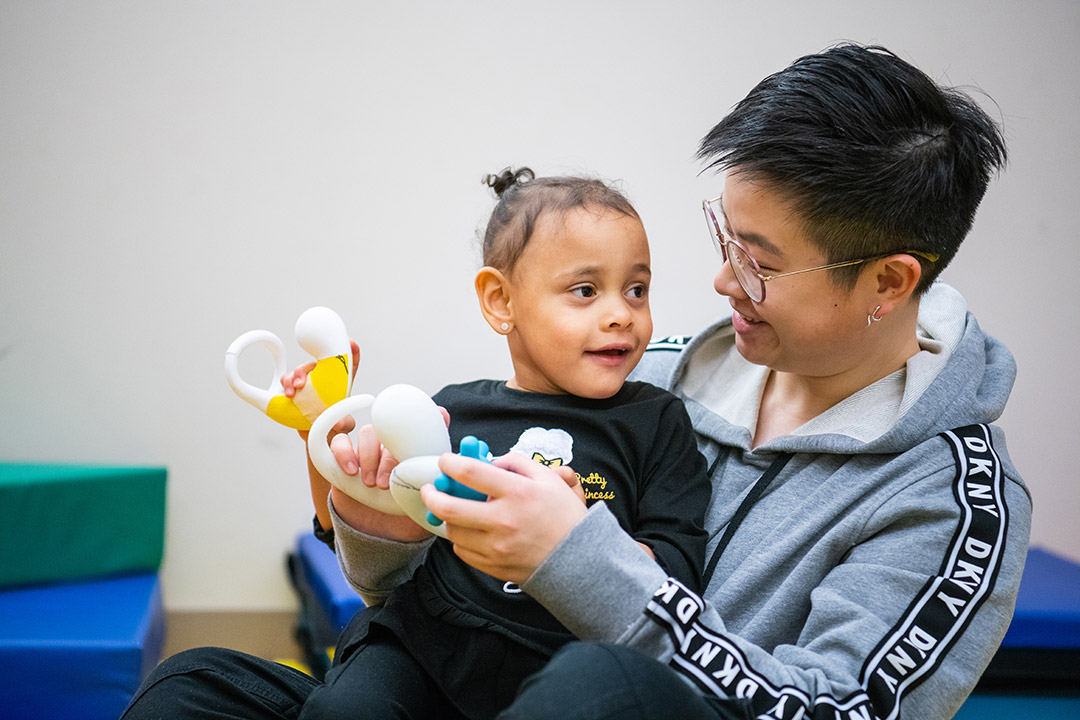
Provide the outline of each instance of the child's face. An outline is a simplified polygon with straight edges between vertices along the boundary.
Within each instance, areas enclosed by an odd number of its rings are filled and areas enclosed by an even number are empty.
[[[508,337],[515,374],[509,385],[518,389],[553,394],[568,393],[587,398],[606,398],[615,394],[641,358],[653,331],[648,296],[651,277],[649,245],[641,221],[606,209],[579,208],[562,215],[542,214],[529,243],[510,277],[510,307],[514,326]]]

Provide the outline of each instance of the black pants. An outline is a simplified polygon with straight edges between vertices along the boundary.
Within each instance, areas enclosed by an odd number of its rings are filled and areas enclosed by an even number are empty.
[[[326,685],[285,666],[222,648],[204,648],[177,654],[160,664],[143,684],[123,718],[127,720],[263,719],[324,718],[460,718],[453,709],[432,706],[432,694],[439,692],[418,679],[413,659],[392,644],[375,642],[355,652],[339,668],[360,658],[371,670],[364,682],[335,683],[335,667],[328,673]],[[669,668],[644,655],[619,646],[573,643],[556,654],[547,667],[527,680],[515,702],[498,717],[503,720],[640,720],[678,718],[682,720],[737,720],[751,717],[738,702],[702,697]],[[363,709],[380,708],[373,714]]]
[[[285,719],[314,720],[363,717],[420,720],[465,720],[445,700],[441,692],[411,657],[392,638],[386,642],[375,641],[360,647],[343,662],[332,666],[322,683],[292,668],[235,651],[221,648],[201,648],[180,653],[165,660],[144,681],[124,716],[125,720],[157,719],[182,720],[199,718],[256,720]],[[336,682],[343,677],[349,678],[346,682]]]

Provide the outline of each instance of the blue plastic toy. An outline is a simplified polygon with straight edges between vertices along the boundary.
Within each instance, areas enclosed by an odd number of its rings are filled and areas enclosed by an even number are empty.
[[[484,501],[488,498],[485,494],[467,486],[444,474],[440,473],[433,482],[434,486],[442,492],[458,497],[471,500]],[[480,460],[491,463],[489,445],[473,436],[466,436],[461,441],[459,455]],[[442,525],[442,520],[429,511],[427,511],[427,522],[434,526]]]

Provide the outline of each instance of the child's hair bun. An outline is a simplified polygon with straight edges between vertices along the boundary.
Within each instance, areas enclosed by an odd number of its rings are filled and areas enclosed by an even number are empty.
[[[516,170],[508,167],[498,173],[485,175],[482,182],[493,189],[497,197],[501,197],[507,190],[517,185],[521,185],[535,178],[535,174],[529,167],[523,167]]]

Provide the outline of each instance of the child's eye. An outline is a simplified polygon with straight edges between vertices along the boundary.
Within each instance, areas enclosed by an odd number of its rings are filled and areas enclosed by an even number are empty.
[[[631,288],[628,292],[628,296],[635,299],[640,299],[644,298],[647,294],[648,290],[647,286],[643,285],[636,285]]]
[[[578,286],[580,287],[573,288],[571,292],[583,298],[590,298],[596,295],[596,289],[591,286]]]

